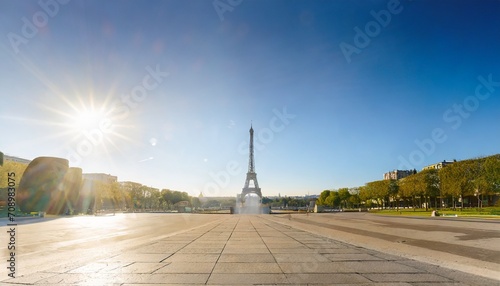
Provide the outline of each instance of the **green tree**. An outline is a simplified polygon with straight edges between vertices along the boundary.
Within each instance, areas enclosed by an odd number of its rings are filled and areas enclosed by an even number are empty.
[[[414,173],[414,174],[399,180],[399,194],[403,199],[407,201],[411,201],[411,205],[414,210],[416,205],[415,201],[417,194],[418,196],[417,185],[417,180],[418,182],[416,175],[418,173]]]
[[[341,188],[338,190],[338,194],[340,202],[340,203],[344,208],[348,208],[348,202],[351,195],[348,188]]]
[[[263,197],[262,200],[262,204],[267,204],[265,205],[270,204],[274,201],[273,200],[267,197]]]
[[[96,211],[106,209],[104,210],[116,209],[115,190],[115,185],[111,183],[104,182],[98,181],[92,181],[92,188],[95,194],[95,207],[94,205]]]
[[[440,181],[438,173],[438,170],[434,169],[429,169],[421,172],[419,173],[425,178],[423,178],[425,186],[424,195],[425,195],[427,199],[426,210],[428,210],[427,206],[428,206],[430,198],[435,198],[435,205],[437,209],[437,197],[440,196]]]
[[[316,202],[317,205],[327,205],[326,200],[326,199],[330,194],[330,190],[326,190],[322,191],[319,197]]]
[[[330,191],[328,196],[325,200],[325,204],[333,208],[334,208],[340,205],[341,200],[339,195],[337,191]]]
[[[172,208],[174,203],[172,202],[173,198],[173,193],[171,190],[167,189],[162,189],[161,191],[161,195],[166,206],[170,211]]]
[[[361,202],[364,202],[367,207],[371,207],[372,197],[368,189],[365,184],[365,186],[361,186],[357,189],[359,189],[358,195]]]
[[[426,187],[425,176],[423,172],[423,171],[413,175],[414,179],[416,195],[417,195],[419,199],[419,203],[418,208],[422,207],[422,205],[425,205],[426,210],[428,210],[428,205],[427,200],[428,198],[426,194]],[[422,204],[422,199],[424,199],[424,201]]]
[[[142,195],[143,197],[141,186],[142,188],[142,184],[133,182],[122,182],[120,188],[124,198],[125,202],[125,206],[127,209],[131,209],[133,210],[142,208]]]
[[[465,160],[457,162],[445,167],[439,171],[439,176],[441,184],[441,190],[443,195],[452,196],[453,198],[458,197],[462,203],[460,204],[460,208],[463,209],[464,196],[470,196],[474,194],[475,189],[474,181],[479,173],[480,171],[480,167],[475,160]]]
[[[349,198],[348,204],[349,202],[350,207],[359,207],[361,200],[360,201],[360,196],[357,194],[351,194],[351,196]]]
[[[211,200],[210,200],[204,203],[203,206],[205,208],[220,208],[221,206],[221,202],[219,200],[215,199]]]
[[[399,210],[399,188],[398,181],[396,180],[389,180],[388,189],[388,195],[391,200],[396,204],[396,209]]]
[[[220,198],[219,200],[221,208],[228,208],[236,205],[236,198]]]
[[[366,183],[366,188],[365,190],[367,191],[370,198],[376,200],[379,206],[382,205],[385,209],[386,203],[386,199],[388,198],[389,194],[389,183],[391,183],[387,180],[381,180],[377,181],[374,181]]]
[[[200,198],[196,197],[192,197],[191,200],[191,204],[193,208],[197,208],[201,207],[201,203]]]
[[[424,199],[424,204],[427,211],[431,200],[431,198],[437,198],[440,194],[440,190],[439,179],[437,170],[433,169],[429,169],[409,176],[400,180],[398,184],[399,184],[399,195],[406,198],[411,197],[413,201],[413,207],[415,210],[415,198],[418,197],[420,201],[418,206],[421,207],[422,205],[422,199]]]
[[[483,174],[484,178],[486,190],[488,194],[500,194],[500,154],[495,154],[497,155],[490,156],[485,159],[484,162]]]

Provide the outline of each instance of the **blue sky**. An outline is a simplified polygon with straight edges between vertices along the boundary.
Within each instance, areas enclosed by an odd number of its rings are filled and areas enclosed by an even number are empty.
[[[312,1],[112,1],[46,1],[43,7],[36,1],[0,1],[0,95],[0,150],[6,154],[31,159],[40,156],[62,156],[85,171],[115,174],[122,181],[129,180],[152,186],[214,196],[236,196],[244,185],[248,162],[248,130],[252,122],[256,138],[256,173],[263,195],[293,195],[318,194],[324,189],[361,186],[370,181],[382,179],[382,173],[398,168],[417,168],[444,160],[464,159],[498,153],[500,142],[500,68],[500,32],[500,1]]]

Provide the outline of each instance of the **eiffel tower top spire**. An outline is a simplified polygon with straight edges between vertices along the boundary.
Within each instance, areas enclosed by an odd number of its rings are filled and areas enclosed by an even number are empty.
[[[249,160],[248,173],[255,173],[254,153],[253,136],[254,131],[251,123],[251,127],[249,131],[250,132],[250,136],[249,153]]]

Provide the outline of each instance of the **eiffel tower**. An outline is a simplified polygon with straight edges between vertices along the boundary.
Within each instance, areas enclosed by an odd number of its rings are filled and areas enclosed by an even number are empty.
[[[261,200],[262,196],[261,189],[258,184],[257,178],[257,174],[255,172],[254,154],[253,135],[254,131],[252,127],[252,125],[249,131],[250,133],[249,157],[249,161],[248,170],[244,187],[243,187],[241,196],[241,200],[243,200],[246,195],[251,193],[256,194],[258,195]],[[253,187],[250,187],[250,181],[253,181]]]

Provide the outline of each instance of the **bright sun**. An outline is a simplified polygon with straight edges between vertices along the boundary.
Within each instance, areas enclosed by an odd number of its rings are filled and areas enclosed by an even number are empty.
[[[73,118],[74,123],[73,121],[74,126],[77,130],[82,131],[98,128],[101,121],[105,119],[105,115],[103,112],[96,110],[84,110],[76,113]]]
[[[53,126],[55,131],[41,139],[48,140],[57,139],[58,144],[63,142],[73,156],[67,155],[67,157],[71,157],[75,162],[90,154],[96,150],[109,154],[121,149],[129,143],[141,144],[130,137],[134,135],[135,127],[131,124],[123,117],[123,113],[117,113],[114,100],[115,94],[111,93],[97,100],[92,93],[85,95],[75,94],[69,97],[61,93],[56,93],[59,97],[59,101],[55,104],[48,105],[38,102],[34,103],[41,108],[49,112],[52,118],[42,122],[45,125]],[[75,159],[77,155],[79,159]]]

